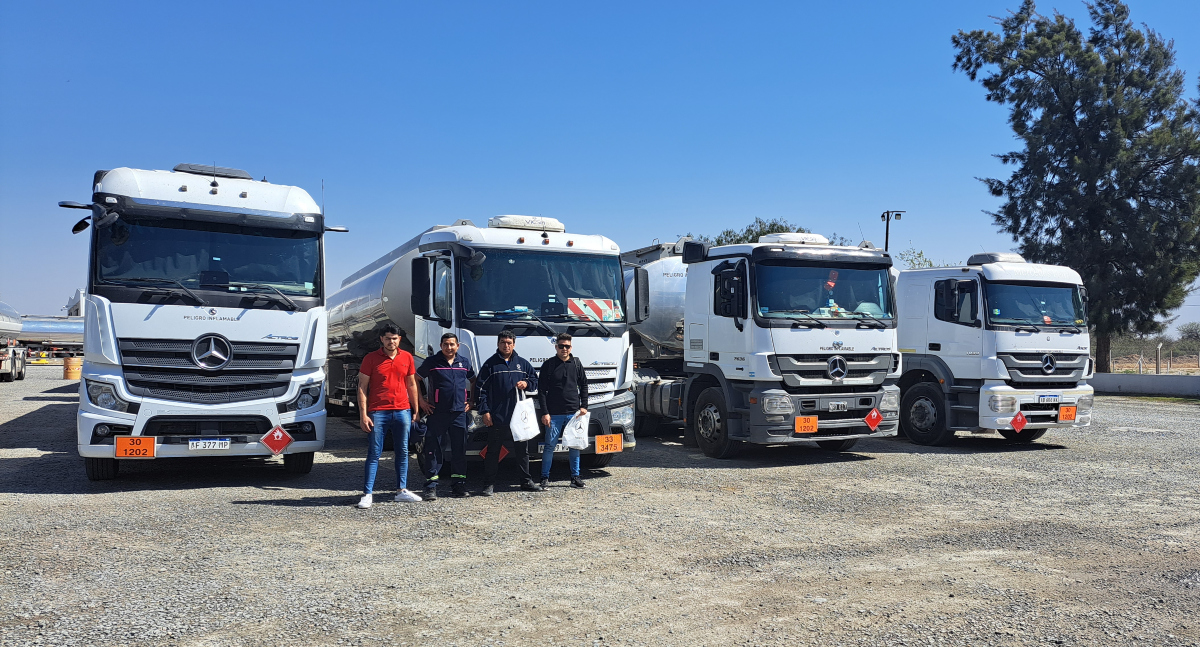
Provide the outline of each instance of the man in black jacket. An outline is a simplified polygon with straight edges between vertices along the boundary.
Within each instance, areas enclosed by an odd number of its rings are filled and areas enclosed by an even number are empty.
[[[482,415],[483,423],[488,429],[488,442],[485,459],[484,489],[479,493],[484,496],[492,496],[502,447],[506,445],[512,447],[512,452],[522,476],[521,489],[528,491],[542,491],[541,487],[532,480],[529,469],[528,441],[513,441],[510,424],[517,401],[517,391],[537,390],[537,377],[531,364],[515,352],[515,336],[511,330],[503,330],[497,336],[497,352],[486,361],[481,368],[476,382],[478,390],[478,410]]]
[[[546,428],[543,454],[541,487],[548,487],[549,475],[555,448],[567,423],[576,415],[587,414],[588,386],[586,373],[581,362],[571,354],[572,336],[567,333],[560,333],[556,339],[556,355],[543,363],[538,376],[539,391],[538,396],[542,414],[542,423]],[[584,484],[580,476],[580,450],[569,449],[569,460],[572,477],[570,487],[583,488]]]

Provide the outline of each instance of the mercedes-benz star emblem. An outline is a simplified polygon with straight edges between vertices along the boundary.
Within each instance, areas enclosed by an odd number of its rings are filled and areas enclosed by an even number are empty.
[[[1043,373],[1048,375],[1054,373],[1056,366],[1056,361],[1053,355],[1049,354],[1045,354],[1042,358],[1041,363],[1041,369]]]
[[[830,379],[837,380],[843,380],[848,374],[848,368],[846,360],[841,356],[833,356],[828,360],[827,369],[827,373]]]
[[[230,342],[220,335],[210,334],[198,337],[192,346],[191,355],[193,362],[202,369],[211,370],[218,370],[228,365],[232,358],[232,348]]]

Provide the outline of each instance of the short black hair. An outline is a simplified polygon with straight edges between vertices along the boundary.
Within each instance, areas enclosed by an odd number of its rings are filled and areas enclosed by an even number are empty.
[[[511,329],[503,329],[497,336],[497,340],[503,339],[507,339],[512,340],[515,344],[515,335]]]
[[[456,334],[451,332],[447,332],[441,336],[440,341],[443,342],[449,339],[454,339],[458,343],[458,338]]]
[[[379,336],[382,337],[391,334],[401,336],[400,332],[396,326],[390,324],[382,326],[379,331]]]
[[[560,342],[565,341],[570,341],[573,339],[572,335],[566,332],[561,332],[556,337],[556,341]]]

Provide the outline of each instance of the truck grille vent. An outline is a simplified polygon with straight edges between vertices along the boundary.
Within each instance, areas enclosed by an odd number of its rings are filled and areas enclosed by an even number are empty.
[[[229,365],[217,372],[200,369],[191,360],[192,340],[165,340],[121,339],[119,344],[124,373],[130,392],[138,396],[205,404],[214,404],[282,397],[287,391],[300,346],[292,344],[231,342],[233,357]]]

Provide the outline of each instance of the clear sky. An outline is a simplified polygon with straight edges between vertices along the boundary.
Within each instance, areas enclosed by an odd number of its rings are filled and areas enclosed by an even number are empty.
[[[974,177],[1008,175],[990,155],[1015,148],[1004,108],[984,101],[982,87],[952,70],[951,36],[959,29],[994,28],[992,17],[1018,6],[1019,0],[880,2],[524,2],[250,3],[0,2],[0,298],[24,313],[55,314],[86,277],[86,236],[68,233],[80,213],[55,207],[59,200],[88,201],[93,171],[123,166],[166,170],[183,161],[237,167],[276,183],[300,185],[325,204],[328,224],[349,226],[353,233],[327,237],[327,278],[331,285],[431,225],[512,213],[558,217],[574,232],[606,234],[624,248],[745,225],[755,217],[783,217],[818,232],[883,243],[882,210],[908,210],[892,232],[892,250],[918,246],[933,258],[959,262],[977,250],[1009,250],[1016,245],[982,212],[998,205]],[[1130,0],[1133,17],[1173,40],[1193,98],[1200,72],[1200,1]],[[1083,2],[1041,2],[1043,13],[1058,10],[1087,24]],[[1178,321],[1200,320],[1200,297],[1193,295]]]

